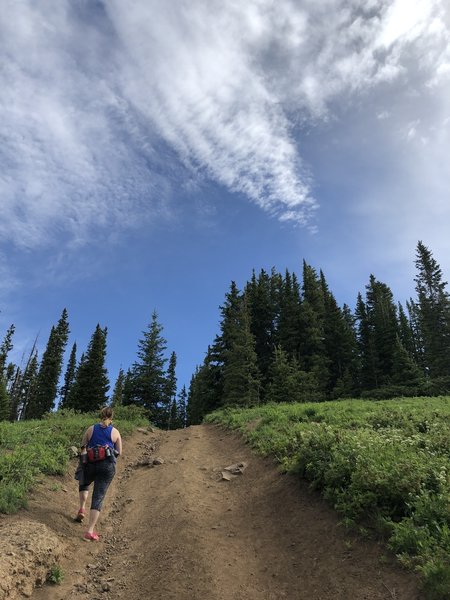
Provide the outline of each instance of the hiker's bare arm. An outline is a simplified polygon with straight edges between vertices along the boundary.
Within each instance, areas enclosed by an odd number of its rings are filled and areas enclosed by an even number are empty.
[[[112,437],[116,451],[120,454],[122,454],[122,442],[120,433],[117,429],[113,429],[113,435]]]
[[[82,448],[87,446],[88,443],[92,436],[93,430],[93,426],[90,426],[85,432],[82,439],[81,446]]]

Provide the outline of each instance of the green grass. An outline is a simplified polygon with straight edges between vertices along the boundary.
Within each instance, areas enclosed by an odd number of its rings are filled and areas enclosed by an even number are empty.
[[[50,570],[48,574],[47,575],[47,582],[55,585],[59,585],[63,582],[64,578],[64,572],[60,565],[54,565]]]
[[[353,400],[308,404],[290,404],[266,405],[245,410],[228,408],[211,414],[207,420],[241,431],[245,437],[261,454],[275,456],[286,471],[297,473],[323,494],[343,516],[344,521],[373,526],[384,536],[388,545],[397,555],[402,564],[421,573],[428,597],[433,600],[450,600],[450,397],[433,398],[403,398],[380,402]]]
[[[66,472],[70,458],[69,447],[74,446],[79,447],[82,435],[86,428],[98,419],[97,414],[76,414],[70,411],[61,411],[50,415],[44,419],[12,423],[0,421],[0,513],[14,513],[27,505],[28,494],[40,477],[44,475],[62,475]],[[142,412],[131,407],[116,409],[114,423],[124,437],[131,434],[136,427],[149,425]]]

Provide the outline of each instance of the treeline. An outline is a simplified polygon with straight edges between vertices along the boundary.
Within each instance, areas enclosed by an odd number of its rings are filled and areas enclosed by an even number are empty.
[[[255,272],[241,292],[233,281],[221,310],[220,332],[208,349],[202,365],[198,367],[191,380],[188,396],[188,422],[198,424],[206,413],[223,406],[248,406],[270,402],[306,402],[355,397],[379,399],[400,396],[440,395],[450,393],[450,299],[441,270],[430,251],[422,242],[418,242],[415,262],[417,273],[414,281],[417,297],[403,304],[395,302],[390,287],[371,275],[364,296],[359,292],[354,312],[347,305],[339,306],[327,283],[325,275],[304,262],[301,283],[295,273]]]
[[[7,360],[13,348],[14,325],[10,326],[0,346],[0,420],[10,420],[39,419],[56,408],[61,409],[71,409],[82,413],[94,411],[107,404],[115,406],[133,404],[143,407],[156,425],[166,428],[178,428],[186,425],[186,403],[187,393],[185,387],[177,396],[176,355],[173,351],[168,359],[165,353],[168,344],[162,335],[163,327],[159,324],[157,313],[153,313],[151,321],[138,343],[137,359],[126,372],[120,368],[111,396],[107,396],[110,385],[105,365],[107,346],[107,328],[97,324],[85,351],[77,359],[77,343],[73,343],[63,376],[64,357],[69,338],[68,311],[64,309],[57,324],[51,328],[47,344],[41,358],[38,357],[37,340],[33,345],[27,358],[19,366]]]

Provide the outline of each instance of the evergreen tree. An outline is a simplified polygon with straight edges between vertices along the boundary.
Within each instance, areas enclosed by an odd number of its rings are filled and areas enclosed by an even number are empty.
[[[67,343],[69,332],[68,317],[67,310],[64,309],[56,327],[52,327],[47,345],[40,366],[38,375],[36,392],[32,400],[28,404],[25,414],[26,419],[39,419],[46,413],[53,409],[57,393],[59,378],[61,373],[64,351]]]
[[[11,420],[20,420],[24,418],[27,412],[28,405],[33,402],[37,391],[38,379],[38,373],[39,365],[37,351],[34,344],[31,351],[23,372],[18,367],[15,381],[15,385],[11,387],[10,396],[11,394]]]
[[[233,313],[230,313],[226,326],[223,330],[223,339],[227,341],[224,353],[223,405],[237,404],[244,406],[250,406],[258,404],[260,399],[260,375],[258,369],[255,348],[255,341],[250,329],[250,321],[247,303],[244,298],[239,298],[233,308]]]
[[[424,382],[423,374],[409,353],[401,342],[400,336],[397,336],[394,350],[392,376],[392,384],[406,388],[404,392],[407,395],[417,395]]]
[[[324,348],[327,361],[329,377],[326,392],[333,397],[338,397],[342,394],[349,395],[355,391],[357,378],[357,350],[356,333],[354,327],[354,320],[348,306],[344,305],[343,310],[339,307],[329,288],[322,270],[320,276],[320,282],[324,306],[323,331],[324,335]]]
[[[184,384],[179,393],[178,398],[178,428],[185,428],[187,421],[187,392]]]
[[[151,418],[157,425],[161,417],[161,409],[164,405],[166,397],[166,380],[165,365],[168,359],[163,355],[166,348],[166,341],[162,335],[163,327],[159,324],[157,312],[153,311],[151,322],[138,343],[138,361],[133,364],[130,377],[127,402],[137,404],[150,411]]]
[[[123,403],[124,390],[125,382],[125,373],[121,367],[119,370],[118,376],[115,383],[111,400],[111,406],[116,407],[121,406]]]
[[[280,299],[280,309],[277,332],[277,342],[287,353],[289,357],[298,357],[300,348],[301,307],[300,288],[297,278],[295,274],[291,275],[287,269],[281,284],[279,295]]]
[[[274,286],[269,275],[262,269],[257,279],[254,271],[250,281],[245,288],[245,296],[248,306],[250,318],[250,329],[255,341],[255,350],[263,387],[267,380],[273,352],[275,345],[276,325],[278,318],[278,303],[274,302]]]
[[[166,423],[167,429],[172,429],[177,428],[177,420],[178,422],[176,397],[177,387],[176,368],[177,360],[176,353],[172,351],[170,358],[166,376],[165,395],[162,410],[163,419]]]
[[[64,377],[64,384],[61,388],[60,393],[60,399],[59,408],[68,408],[68,399],[70,391],[74,382],[77,368],[76,351],[77,353],[77,345],[75,342],[72,347],[69,359]]]
[[[65,408],[71,408],[84,412],[96,411],[108,403],[107,393],[109,389],[109,383],[107,373],[105,366],[107,328],[102,329],[98,323],[95,330],[92,335],[85,354],[82,354],[79,365],[76,372],[74,382],[69,391]]]
[[[302,284],[303,296],[300,313],[301,324],[300,353],[299,360],[303,370],[314,373],[321,390],[328,390],[330,377],[329,368],[329,360],[326,353],[325,342],[325,332],[324,328],[325,308],[322,288],[315,269],[308,265],[303,261],[303,280]]]
[[[398,328],[400,341],[403,347],[407,352],[410,357],[414,360],[416,360],[417,353],[416,352],[416,347],[414,339],[414,335],[411,323],[401,303],[398,303]]]
[[[275,347],[274,356],[270,370],[270,381],[266,396],[266,401],[278,403],[285,402],[292,402],[299,401],[296,377],[297,367],[293,366],[292,362],[289,358],[288,353],[280,346]]]
[[[15,331],[15,326],[12,324],[8,329],[6,334],[0,347],[0,376],[5,375],[6,363],[9,352],[13,349],[12,339]]]
[[[356,319],[358,323],[358,329],[357,334],[360,357],[360,389],[365,390],[374,389],[377,385],[375,365],[375,359],[374,342],[366,306],[363,300],[361,293],[358,293],[355,312]]]
[[[433,257],[431,251],[419,240],[417,247],[415,264],[418,272],[415,279],[419,310],[419,323],[424,349],[424,360],[428,375],[432,378],[450,375],[450,298],[446,290],[447,282],[443,281],[441,268]]]
[[[186,414],[187,424],[191,425],[200,424],[203,418],[207,413],[211,412],[220,406],[222,401],[223,375],[223,364],[218,361],[218,358],[211,347],[209,347],[206,356],[202,365],[196,368],[195,372],[191,379],[189,388]]]
[[[388,384],[392,373],[396,340],[399,332],[398,327],[397,314],[392,292],[386,284],[378,281],[371,274],[369,284],[366,288],[366,306],[373,346],[373,363],[375,386],[378,387]]]
[[[9,395],[7,391],[5,378],[0,374],[0,421],[4,421],[10,419],[11,405],[11,401]]]
[[[133,387],[133,377],[130,367],[125,374],[123,383],[122,398],[122,403],[124,406],[129,405],[133,403],[134,396]]]
[[[408,319],[412,335],[413,351],[413,357],[416,363],[421,369],[424,375],[426,372],[426,368],[424,354],[424,346],[420,323],[420,309],[417,303],[412,298],[406,302],[406,306],[408,314]],[[408,350],[408,344],[403,343]]]

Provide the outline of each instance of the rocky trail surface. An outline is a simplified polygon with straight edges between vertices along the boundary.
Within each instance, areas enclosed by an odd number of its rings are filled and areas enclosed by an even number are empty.
[[[85,527],[72,521],[77,509],[77,488],[71,472],[66,478],[43,483],[38,487],[28,510],[0,520],[0,540],[3,550],[0,567],[0,600],[30,597],[35,600],[365,600],[420,600],[416,577],[402,570],[375,542],[355,537],[342,527],[334,511],[294,477],[283,475],[272,461],[256,456],[238,435],[209,424],[171,432],[138,432],[124,443],[124,458],[118,464],[118,473],[109,491],[99,523],[100,542],[85,542],[82,537]],[[52,561],[62,567],[65,577],[60,585],[43,584],[45,573]]]

